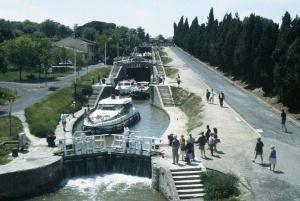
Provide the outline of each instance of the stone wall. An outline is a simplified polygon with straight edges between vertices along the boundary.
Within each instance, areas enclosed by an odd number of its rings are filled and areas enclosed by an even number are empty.
[[[62,160],[60,157],[56,157],[53,161],[48,164],[35,168],[9,172],[0,174],[0,200],[6,200],[20,198],[28,197],[32,195],[36,195],[41,193],[48,192],[52,190],[58,186],[61,182],[63,178],[63,169]]]
[[[178,196],[174,182],[170,171],[169,168],[166,167],[160,163],[161,159],[157,158],[156,158],[152,160],[152,188],[153,188],[163,194],[165,198],[166,198],[171,201],[179,201]]]

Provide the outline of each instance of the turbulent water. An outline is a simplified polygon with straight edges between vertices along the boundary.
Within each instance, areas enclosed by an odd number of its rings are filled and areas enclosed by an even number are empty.
[[[43,195],[29,200],[31,201],[76,201],[145,201],[166,201],[166,199],[159,193],[151,189],[151,179],[120,174],[106,174],[104,175],[91,176],[87,177],[73,178],[66,181],[65,186],[56,192]]]
[[[152,179],[121,174],[105,174],[101,175],[95,175],[83,177],[72,178],[64,181],[60,189],[52,193],[45,194],[28,200],[29,201],[166,201],[166,199],[159,193],[151,188],[151,180]],[[139,111],[141,115],[141,121],[131,128],[138,136],[160,137],[169,125],[169,119],[166,113],[159,109],[150,105],[150,101],[134,101],[134,105]],[[81,125],[78,125],[78,129],[80,129]]]

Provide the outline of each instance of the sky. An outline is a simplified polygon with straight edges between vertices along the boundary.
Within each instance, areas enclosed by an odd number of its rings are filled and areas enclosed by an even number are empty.
[[[41,22],[47,19],[51,19],[66,25],[73,27],[75,23],[81,25],[90,21],[101,21],[114,23],[118,26],[126,26],[132,28],[143,27],[152,37],[162,33],[166,37],[173,36],[173,23],[178,22],[181,16],[187,17],[190,23],[197,15],[199,23],[206,23],[208,14],[211,7],[214,7],[215,18],[222,20],[224,14],[231,12],[233,13],[238,12],[241,19],[253,13],[273,20],[279,24],[283,15],[287,10],[294,17],[300,14],[300,0],[0,0],[0,18],[8,20],[23,21],[27,19],[36,22]]]

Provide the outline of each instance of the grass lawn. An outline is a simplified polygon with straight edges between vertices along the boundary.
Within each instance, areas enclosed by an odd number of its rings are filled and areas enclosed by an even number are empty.
[[[10,100],[15,100],[17,98],[17,94],[16,92],[9,89],[0,87],[0,105],[2,105],[6,103]]]
[[[61,113],[69,113],[71,109],[71,105],[74,99],[74,87],[68,87],[59,90],[51,94],[41,101],[25,109],[25,114],[31,133],[38,137],[45,137],[49,134],[53,134],[59,122]],[[98,74],[102,78],[109,73],[109,68],[102,68],[100,69],[96,69],[81,77],[77,84],[77,97],[76,104],[78,110],[87,102],[86,95],[84,91],[90,90],[91,86],[91,78],[97,79]]]
[[[209,171],[201,176],[204,184],[205,191],[205,195],[204,200],[207,201],[239,201],[241,200],[236,197],[240,194],[238,187],[238,183],[239,181],[238,177],[232,174],[225,174],[220,172],[214,171]]]
[[[169,67],[165,67],[164,69],[167,77],[174,78],[175,78],[178,73],[179,70],[176,68]]]
[[[10,137],[9,128],[9,117],[7,116],[3,117],[0,117],[0,164],[5,164],[11,160],[10,156],[9,158],[9,152],[10,154],[12,149],[17,147],[17,145],[2,145],[1,146],[2,142],[8,141],[15,140],[17,139],[17,134],[21,132],[22,132],[23,128],[20,120],[16,117],[11,116],[11,135]]]
[[[57,72],[49,74],[46,76],[43,72],[41,75],[41,79],[38,79],[38,73],[32,73],[24,71],[22,73],[22,82],[40,82],[48,80],[49,81],[54,80],[58,77],[64,76],[68,74],[73,73],[73,71],[71,68],[70,70],[63,72]],[[5,81],[9,82],[20,81],[19,78],[19,72],[17,71],[10,71],[3,73],[1,71],[0,76],[0,81]]]
[[[188,132],[189,132],[196,128],[201,126],[202,124],[201,117],[202,119],[202,103],[201,105],[202,99],[198,96],[193,93],[191,93],[179,87],[177,87],[171,86],[171,89],[174,102],[176,106],[177,106],[187,115],[188,119],[187,128],[188,126]]]

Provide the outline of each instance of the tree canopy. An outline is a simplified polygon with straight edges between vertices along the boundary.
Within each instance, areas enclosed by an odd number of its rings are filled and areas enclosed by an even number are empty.
[[[191,54],[212,65],[219,66],[221,70],[243,80],[247,81],[252,87],[262,87],[265,93],[271,95],[278,95],[279,99],[293,111],[300,111],[300,49],[300,20],[298,16],[293,19],[287,11],[282,18],[282,22],[280,26],[269,19],[252,14],[241,21],[237,12],[234,16],[230,13],[225,15],[222,21],[215,20],[213,9],[211,9],[208,16],[206,24],[199,24],[198,20],[196,17],[189,26],[188,18],[181,17],[178,23],[174,23],[174,43]]]

